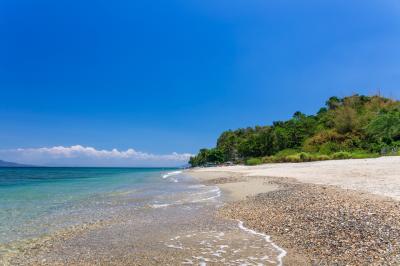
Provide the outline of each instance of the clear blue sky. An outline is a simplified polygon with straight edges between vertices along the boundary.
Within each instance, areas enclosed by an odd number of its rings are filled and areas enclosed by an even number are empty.
[[[152,154],[195,153],[199,148],[213,146],[221,131],[259,124],[264,125],[276,120],[287,119],[297,110],[312,114],[332,95],[343,96],[354,93],[374,94],[379,89],[386,96],[400,98],[400,5],[398,1],[298,1],[242,1],[172,0],[168,1],[36,0],[2,0],[0,4],[0,149],[29,148],[80,145],[110,150],[114,148],[124,150],[130,148]]]

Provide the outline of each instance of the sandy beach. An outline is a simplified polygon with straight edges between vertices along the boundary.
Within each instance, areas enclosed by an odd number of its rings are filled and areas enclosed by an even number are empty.
[[[388,157],[380,159],[328,161],[315,163],[273,164],[250,167],[246,166],[237,166],[193,169],[166,175],[157,174],[155,190],[162,187],[163,191],[172,190],[160,198],[157,190],[155,202],[152,197],[132,198],[138,191],[124,190],[106,195],[107,212],[91,223],[84,222],[34,238],[11,242],[0,246],[0,264],[7,265],[220,265],[370,265],[400,265],[400,208],[399,193],[400,177],[399,173],[400,157]]]
[[[383,196],[387,196],[400,201],[400,156],[394,156],[392,157],[384,157],[373,159],[337,160],[301,163],[284,163],[268,164],[256,166],[235,166],[204,168],[200,168],[190,171],[191,174],[205,181],[218,177],[240,176],[245,177],[282,177],[295,178],[298,182],[326,185],[333,185],[345,189],[350,189],[362,191]],[[258,190],[257,186],[253,187]]]
[[[272,236],[273,241],[289,252],[284,261],[286,265],[308,265],[312,264],[327,265],[399,265],[400,258],[400,157],[384,157],[375,159],[344,160],[302,163],[270,164],[255,166],[234,166],[192,169],[187,172],[206,184],[219,186],[228,202],[219,212],[223,217],[243,220],[248,227]]]

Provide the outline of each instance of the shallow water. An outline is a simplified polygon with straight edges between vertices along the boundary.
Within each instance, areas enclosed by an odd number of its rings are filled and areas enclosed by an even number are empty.
[[[127,168],[2,168],[0,172],[0,243],[5,243],[26,238],[33,237],[72,225],[110,217],[116,209],[127,207],[139,207],[163,195],[179,191],[181,187],[170,184],[170,180],[159,178],[164,173],[171,170],[155,169]]]
[[[215,217],[216,209],[223,204],[220,190],[216,187],[202,185],[176,169],[84,168],[21,168],[19,169],[0,169],[0,250],[0,254],[11,264],[86,264],[96,262],[118,264],[158,264],[162,262],[168,264],[209,264],[246,265],[280,264],[281,251],[264,236],[248,230],[236,222]],[[23,254],[16,252],[23,250]]]

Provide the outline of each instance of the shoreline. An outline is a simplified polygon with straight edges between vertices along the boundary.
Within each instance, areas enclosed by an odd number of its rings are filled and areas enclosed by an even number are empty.
[[[268,178],[259,176],[247,177],[241,174],[226,171],[216,172],[208,172],[206,173],[190,170],[185,173],[195,178],[203,184],[211,186],[217,186],[223,193],[223,200],[226,202],[232,202],[246,199],[246,197],[251,196],[256,196],[257,194],[270,192],[272,191],[279,190],[279,185],[268,182]]]
[[[34,238],[21,241],[15,241],[0,248],[0,252],[5,251],[4,256],[0,255],[0,264],[11,265],[91,265],[95,264],[114,265],[175,265],[180,264],[207,265],[220,265],[225,263],[233,265],[241,264],[252,265],[282,265],[282,258],[285,251],[280,249],[271,241],[268,235],[256,232],[248,228],[245,222],[217,215],[222,203],[220,189],[216,187],[204,186],[191,177],[183,175],[182,179],[189,179],[180,183],[187,188],[179,195],[173,193],[173,202],[156,206],[149,204],[139,208],[115,209],[111,220],[107,219],[91,224],[81,224]],[[174,180],[180,179],[178,175],[173,175],[169,173],[159,177],[176,187]]]
[[[188,178],[188,182],[183,184],[186,188],[181,196],[174,194],[174,202],[154,207],[150,204],[144,208],[134,209],[130,208],[114,212],[111,220],[103,220],[98,224],[78,226],[71,231],[60,232],[19,247],[9,247],[18,252],[8,259],[10,265],[86,265],[90,264],[137,265],[174,265],[180,262],[185,264],[210,263],[258,263],[270,265],[293,265],[377,265],[398,265],[400,261],[400,202],[386,195],[373,194],[364,191],[348,189],[339,186],[299,182],[302,178],[271,176],[271,169],[278,167],[290,168],[294,166],[281,164],[250,167],[237,166],[186,170],[181,177]],[[344,184],[354,184],[354,178],[366,179],[363,171],[370,171],[368,167],[362,167]],[[315,170],[312,163],[295,165],[302,173]],[[342,174],[348,172],[347,168],[353,161],[336,161],[344,165],[336,169]],[[176,188],[175,181],[180,177],[168,175],[168,181]],[[388,195],[395,193],[397,188],[393,186]],[[378,179],[394,181],[381,175]],[[382,163],[368,161],[371,166]],[[322,171],[326,165],[316,164]],[[331,177],[324,181],[332,182]],[[355,165],[349,167],[354,170]]]
[[[331,264],[375,264],[396,265],[400,264],[400,202],[398,201],[400,193],[400,176],[399,171],[400,157],[380,159],[328,161],[329,162],[286,164],[272,164],[256,166],[236,166],[190,169],[185,172],[207,185],[217,185],[222,191],[226,204],[217,213],[223,217],[240,220],[249,228],[271,236],[273,241],[289,252],[284,259],[284,265]],[[323,171],[327,174],[317,178]]]

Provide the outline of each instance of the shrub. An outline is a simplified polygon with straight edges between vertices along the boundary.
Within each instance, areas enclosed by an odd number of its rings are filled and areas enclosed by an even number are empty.
[[[267,156],[262,158],[262,163],[273,163],[278,162],[278,159],[274,156]]]
[[[284,158],[284,162],[290,162],[294,163],[301,162],[301,158],[300,158],[299,154],[295,154],[293,155],[289,155]]]
[[[308,162],[313,160],[313,156],[311,154],[303,152],[299,153],[286,156],[279,161],[284,162],[290,162],[294,163],[299,162]]]
[[[273,163],[283,162],[287,162],[288,160],[286,157],[297,154],[298,152],[297,150],[293,149],[285,149],[281,151],[280,151],[274,155],[266,157],[264,157],[264,159],[266,162]]]
[[[273,156],[264,156],[266,157],[262,157],[262,162],[265,163],[272,163],[273,162],[271,157]]]
[[[355,158],[353,159],[374,158],[379,157],[379,154],[375,153],[368,153],[361,151],[356,151],[352,153],[346,152],[340,151],[342,152],[337,152],[331,155],[323,154],[312,154],[304,152],[292,154],[283,157],[274,155],[275,156],[267,156],[262,158],[261,161],[263,163],[281,163],[285,162],[294,163],[304,162],[317,161],[321,161],[335,159],[348,159]],[[397,154],[400,155],[400,152]]]
[[[352,158],[351,154],[349,152],[345,152],[341,151],[343,152],[337,152],[333,154],[332,155],[332,159],[348,159]]]
[[[255,165],[262,164],[262,160],[259,158],[251,158],[246,161],[246,165],[251,165],[249,166]]]
[[[374,158],[379,157],[379,154],[372,153],[358,152],[353,152],[351,155],[352,158],[357,159]]]
[[[317,161],[330,160],[331,158],[330,156],[323,154],[321,155],[317,155],[313,158]]]
[[[308,153],[304,152],[302,152],[298,154],[299,157],[302,162],[307,162],[312,160],[312,156]]]
[[[279,158],[279,157],[283,158],[290,155],[294,155],[298,153],[299,151],[295,149],[285,149],[281,151],[280,151],[273,156],[275,156]]]

